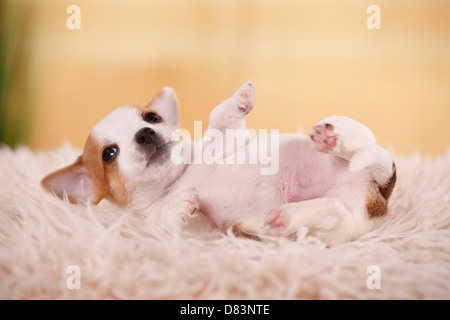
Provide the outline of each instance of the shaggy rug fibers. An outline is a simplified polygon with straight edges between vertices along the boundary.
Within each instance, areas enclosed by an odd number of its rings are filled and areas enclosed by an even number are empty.
[[[47,173],[72,162],[80,152],[69,145],[64,145],[56,151],[35,152],[23,147],[13,151],[7,148],[0,148],[0,299],[123,299],[391,299],[450,299],[450,149],[446,155],[434,158],[415,155],[396,158],[398,181],[390,203],[390,215],[378,219],[374,229],[354,241],[329,248],[318,239],[308,235],[306,229],[300,230],[296,241],[284,239],[270,238],[259,241],[236,237],[232,233],[203,235],[179,234],[164,229],[137,213],[123,211],[106,202],[96,206],[72,205],[59,200],[41,190],[38,182]]]

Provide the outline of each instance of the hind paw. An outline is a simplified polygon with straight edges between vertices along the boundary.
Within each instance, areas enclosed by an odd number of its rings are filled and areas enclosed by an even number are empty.
[[[267,217],[264,223],[265,233],[270,236],[275,236],[279,237],[284,236],[285,230],[287,225],[286,218],[283,213],[283,210],[279,209],[273,209],[266,213]]]
[[[314,147],[317,151],[322,152],[329,152],[334,151],[338,143],[339,135],[334,132],[334,125],[327,123],[323,125],[322,124],[316,125],[312,128],[312,130],[309,135],[315,144],[314,143]]]

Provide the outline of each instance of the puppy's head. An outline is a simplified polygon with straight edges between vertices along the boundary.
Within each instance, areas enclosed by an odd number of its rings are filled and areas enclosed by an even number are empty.
[[[122,207],[130,202],[130,195],[136,185],[140,182],[154,183],[160,185],[175,177],[177,173],[171,160],[170,154],[173,143],[170,138],[172,133],[178,126],[178,101],[173,89],[166,87],[145,107],[129,105],[118,108],[109,114],[96,125],[90,134],[86,142],[83,153],[73,164],[49,174],[42,181],[42,186],[49,191],[54,193],[61,198],[66,194],[71,202],[84,202],[91,201],[96,204],[103,199],[107,199]]]

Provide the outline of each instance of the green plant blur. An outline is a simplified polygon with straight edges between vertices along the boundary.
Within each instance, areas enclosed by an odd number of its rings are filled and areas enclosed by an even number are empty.
[[[29,115],[27,111],[27,102],[29,85],[28,84],[30,47],[31,45],[29,36],[31,21],[31,8],[25,1],[9,0],[1,0],[0,3],[0,145],[6,144],[13,147],[25,142],[27,133]]]

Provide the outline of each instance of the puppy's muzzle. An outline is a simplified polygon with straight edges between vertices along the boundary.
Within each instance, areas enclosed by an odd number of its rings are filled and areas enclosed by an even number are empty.
[[[147,161],[147,165],[156,161],[159,161],[161,157],[165,152],[167,148],[164,141],[153,129],[149,128],[141,128],[135,135],[135,140],[140,150],[146,154]]]
[[[135,140],[138,145],[145,145],[152,144],[156,144],[155,141],[157,137],[156,138],[156,133],[153,129],[149,128],[142,128],[137,132],[135,136]]]

